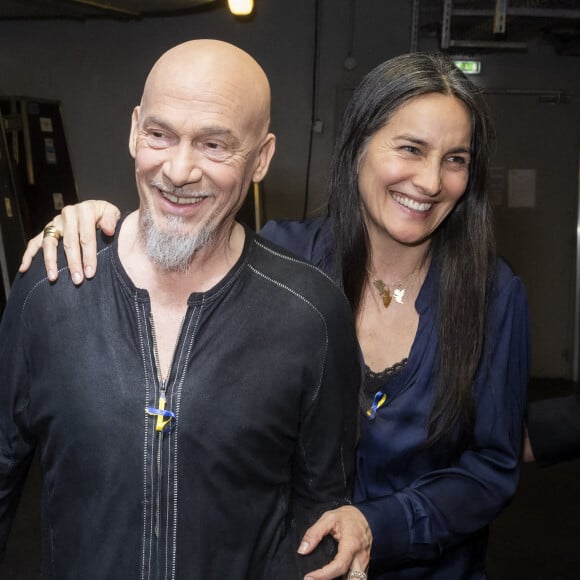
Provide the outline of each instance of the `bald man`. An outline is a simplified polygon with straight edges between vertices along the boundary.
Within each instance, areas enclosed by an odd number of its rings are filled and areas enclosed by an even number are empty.
[[[340,290],[322,273],[256,236],[234,219],[252,182],[263,179],[275,149],[275,138],[269,131],[270,88],[264,72],[250,56],[234,46],[214,40],[198,40],[179,45],[161,56],[147,77],[140,105],[133,111],[128,149],[134,159],[139,208],[125,217],[116,237],[99,240],[98,277],[76,288],[67,275],[51,285],[39,260],[14,284],[0,329],[0,544],[3,550],[33,452],[38,448],[43,477],[43,577],[60,580],[146,579],[261,580],[297,579],[332,559],[332,543],[323,544],[306,557],[295,552],[304,531],[327,509],[348,503],[352,482],[357,391],[361,375],[351,311]]]

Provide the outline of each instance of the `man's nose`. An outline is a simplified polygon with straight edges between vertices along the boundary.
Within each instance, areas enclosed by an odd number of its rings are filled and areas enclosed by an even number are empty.
[[[203,173],[201,166],[201,153],[188,143],[183,143],[168,150],[166,159],[163,168],[164,175],[169,179],[174,186],[181,187],[189,183],[194,183],[201,180]]]

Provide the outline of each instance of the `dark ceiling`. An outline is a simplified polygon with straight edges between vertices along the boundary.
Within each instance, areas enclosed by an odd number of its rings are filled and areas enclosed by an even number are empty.
[[[415,14],[415,35],[420,47],[421,39],[436,37],[440,47],[451,52],[475,52],[528,51],[546,48],[559,55],[580,56],[580,0],[414,0]]]
[[[174,13],[183,13],[201,10],[216,2],[216,0],[23,0],[0,0],[0,19],[6,20],[39,19],[77,19],[100,18],[137,18]]]
[[[413,7],[412,35],[411,46],[420,49],[423,40],[436,41],[441,49],[454,53],[471,53],[514,51],[526,52],[546,48],[559,55],[570,56],[580,56],[580,0],[409,0]],[[219,4],[226,4],[224,0],[0,0],[0,20],[113,18],[118,19],[129,19],[181,13],[190,13],[213,8]]]

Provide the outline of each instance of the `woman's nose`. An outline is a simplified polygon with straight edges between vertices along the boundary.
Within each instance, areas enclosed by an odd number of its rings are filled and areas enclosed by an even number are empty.
[[[440,193],[442,189],[442,169],[440,164],[438,161],[430,159],[425,159],[425,161],[415,175],[414,183],[425,195],[434,196]]]

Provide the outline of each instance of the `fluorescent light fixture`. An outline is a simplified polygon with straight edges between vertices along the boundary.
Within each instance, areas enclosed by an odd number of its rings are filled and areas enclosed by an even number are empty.
[[[476,60],[453,60],[454,64],[465,74],[480,74],[481,70],[481,62]]]
[[[254,8],[254,0],[228,0],[228,6],[232,14],[238,16],[247,16],[251,14]]]

